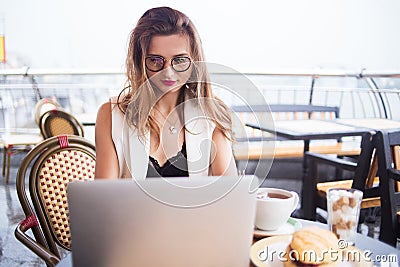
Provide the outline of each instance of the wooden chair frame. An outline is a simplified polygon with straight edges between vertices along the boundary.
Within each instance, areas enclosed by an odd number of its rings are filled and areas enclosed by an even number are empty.
[[[377,135],[377,147],[379,167],[379,174],[381,186],[381,217],[380,234],[379,239],[384,242],[395,247],[396,247],[398,238],[400,238],[400,214],[399,210],[400,202],[400,170],[400,130],[398,129],[394,131],[380,131]]]
[[[374,186],[374,182],[377,171],[377,162],[374,156],[375,144],[375,137],[374,133],[367,133],[363,135],[361,143],[361,152],[357,159],[357,162],[353,162],[348,160],[310,152],[307,152],[305,156],[308,161],[310,166],[304,186],[307,189],[303,195],[305,206],[303,207],[305,219],[316,220],[316,208],[319,207],[326,210],[326,190],[330,188],[337,187],[352,188],[360,190],[364,193],[362,207],[363,208],[375,207],[380,205],[379,198],[379,188]],[[354,173],[354,176],[352,180],[343,180],[328,181],[319,179],[318,168],[319,165],[331,166],[336,168],[338,174],[343,172],[341,171],[349,171]],[[318,188],[323,191],[325,192],[319,192]]]
[[[49,213],[50,206],[47,204],[49,197],[53,197],[54,194],[43,195],[43,189],[44,180],[41,176],[46,164],[52,161],[56,155],[62,155],[61,160],[72,155],[83,155],[90,160],[84,166],[80,168],[76,160],[73,170],[68,169],[68,167],[63,165],[59,165],[61,175],[57,176],[52,173],[47,174],[57,181],[57,186],[61,191],[56,193],[58,199],[57,203],[65,212],[68,218],[68,212],[65,188],[68,182],[79,180],[92,180],[94,176],[95,148],[93,144],[82,137],[71,135],[67,136],[58,136],[47,139],[35,146],[25,157],[18,171],[16,187],[19,200],[26,217],[23,221],[18,224],[15,233],[16,238],[46,262],[47,266],[55,266],[61,258],[58,246],[62,247],[63,249],[70,250],[70,246],[69,241],[64,243],[54,229],[65,227],[64,226],[54,225],[54,217],[59,217],[60,213],[54,213],[51,219]],[[27,174],[29,167],[29,197],[25,188]],[[30,228],[33,234],[33,238],[26,233]],[[69,234],[69,225],[66,229],[61,229]],[[71,177],[70,172],[76,174]],[[87,173],[82,173],[85,169]]]

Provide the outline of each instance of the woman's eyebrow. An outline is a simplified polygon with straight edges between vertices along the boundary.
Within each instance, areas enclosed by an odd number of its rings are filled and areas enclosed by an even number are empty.
[[[173,58],[175,57],[188,56],[189,56],[189,53],[179,53],[181,54],[174,55]],[[157,56],[165,58],[164,56],[157,54],[155,54],[149,53],[148,56]]]
[[[174,57],[187,56],[190,54],[188,53],[183,53],[179,54],[174,56]]]

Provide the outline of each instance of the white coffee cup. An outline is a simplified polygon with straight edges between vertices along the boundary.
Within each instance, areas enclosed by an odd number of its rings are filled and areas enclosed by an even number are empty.
[[[291,214],[296,208],[298,204],[299,200],[299,196],[296,192],[275,188],[259,188],[257,192],[257,203],[255,225],[258,228],[262,230],[275,230],[284,225],[287,221]]]

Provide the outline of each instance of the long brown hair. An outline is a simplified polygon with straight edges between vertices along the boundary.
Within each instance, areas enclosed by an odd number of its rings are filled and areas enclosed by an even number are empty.
[[[190,54],[194,65],[191,76],[186,84],[181,88],[178,99],[176,104],[179,109],[181,103],[186,99],[205,99],[208,101],[199,101],[209,119],[213,121],[217,128],[221,130],[227,138],[231,139],[232,133],[232,122],[228,108],[224,103],[213,96],[200,38],[196,29],[192,22],[186,15],[181,12],[168,7],[159,7],[147,10],[139,20],[136,27],[131,31],[126,62],[127,85],[121,92],[118,98],[118,106],[123,113],[127,115],[127,121],[129,126],[133,125],[137,130],[139,136],[144,136],[149,129],[155,129],[158,134],[159,129],[151,114],[151,110],[157,99],[151,84],[148,79],[145,68],[145,59],[151,38],[156,35],[164,35],[181,34],[188,37],[190,46]],[[178,112],[182,122],[183,116],[182,108]]]

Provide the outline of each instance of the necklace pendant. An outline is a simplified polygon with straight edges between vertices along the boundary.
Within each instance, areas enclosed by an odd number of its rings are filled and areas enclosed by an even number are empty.
[[[177,134],[177,128],[176,130],[175,125],[174,127],[173,125],[169,127],[170,134],[174,135]]]

